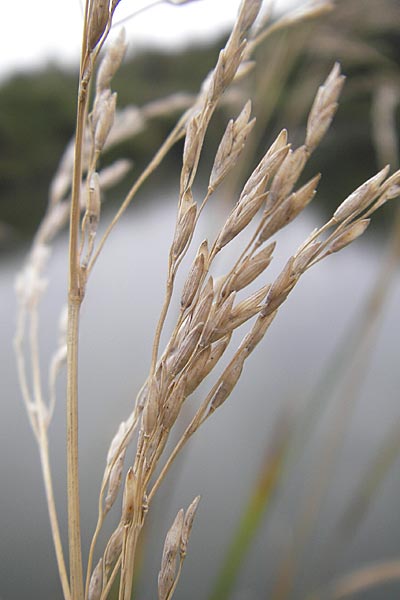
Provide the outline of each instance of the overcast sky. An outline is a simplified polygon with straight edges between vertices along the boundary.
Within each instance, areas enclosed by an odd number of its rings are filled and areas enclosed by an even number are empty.
[[[76,64],[79,52],[82,16],[82,0],[10,0],[2,2],[2,30],[0,36],[0,79],[14,71],[37,66],[52,60],[66,64]],[[125,23],[131,47],[137,44],[175,45],[205,38],[227,29],[234,19],[241,0],[198,0],[181,6],[159,5],[140,14]],[[151,0],[121,0],[115,16],[115,22],[123,19],[139,8],[149,4]],[[286,6],[296,0],[279,0],[276,4]]]

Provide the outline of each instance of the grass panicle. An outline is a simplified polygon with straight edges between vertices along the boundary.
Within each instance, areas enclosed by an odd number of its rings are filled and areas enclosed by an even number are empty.
[[[335,63],[311,104],[303,143],[294,148],[288,131],[284,128],[240,187],[226,221],[219,224],[214,238],[205,239],[195,252],[191,247],[202,214],[218,188],[225,183],[241,161],[255,127],[251,100],[245,101],[239,114],[229,120],[214,156],[203,197],[199,169],[202,154],[207,151],[206,134],[217,108],[252,67],[251,56],[264,39],[276,31],[330,11],[333,3],[322,1],[292,12],[271,24],[262,13],[262,0],[242,0],[231,34],[196,97],[177,96],[142,107],[117,111],[117,95],[110,86],[126,52],[125,35],[122,31],[96,67],[119,1],[87,0],[85,5],[75,142],[68,146],[50,188],[49,205],[25,265],[16,283],[19,313],[15,344],[22,395],[40,452],[53,538],[65,600],[106,600],[114,583],[119,586],[118,600],[130,600],[140,539],[156,493],[184,446],[210,416],[226,402],[236,386],[248,358],[262,340],[286,299],[309,268],[358,239],[369,225],[374,211],[400,193],[400,171],[390,174],[387,165],[347,197],[326,222],[309,235],[274,278],[268,274],[279,231],[296,219],[317,194],[320,173],[303,183],[301,177],[308,162],[326,134],[337,109],[344,80],[339,63]],[[155,331],[148,375],[137,395],[130,414],[118,426],[109,447],[98,499],[98,519],[90,546],[85,579],[81,546],[78,459],[78,363],[80,308],[90,290],[90,276],[105,247],[107,239],[144,182],[152,175],[170,149],[184,137],[175,226],[167,261],[165,293]],[[58,345],[50,366],[48,402],[42,388],[38,344],[38,306],[47,286],[45,272],[52,242],[70,214],[68,308],[63,314]],[[105,191],[130,174],[130,163],[122,159],[101,170],[101,157],[110,147],[142,130],[150,118],[179,109],[182,115],[143,173],[136,178],[99,241],[96,236],[103,217],[101,207]],[[54,409],[57,374],[67,363],[68,519],[69,570],[65,564],[52,488],[48,447],[48,430]],[[170,600],[178,583],[199,499],[195,499],[186,512],[181,508],[166,536],[158,580],[158,598]],[[191,407],[191,417],[184,431],[175,426],[183,409],[202,383],[202,399]],[[100,543],[106,516],[111,512],[119,519],[108,541]],[[176,295],[181,303],[171,332],[164,327]],[[223,254],[232,260],[221,274],[217,257]],[[187,256],[191,257],[180,288],[176,285]],[[25,337],[29,338],[30,373],[26,363]]]

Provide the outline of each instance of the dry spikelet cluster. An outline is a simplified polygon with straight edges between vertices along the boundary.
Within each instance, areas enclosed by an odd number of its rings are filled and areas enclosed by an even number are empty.
[[[315,196],[320,174],[297,186],[304,167],[326,133],[336,111],[344,79],[337,63],[318,91],[309,115],[304,143],[296,149],[291,146],[286,130],[282,130],[245,182],[235,205],[213,240],[204,240],[195,252],[181,291],[179,316],[163,352],[159,344],[174,290],[177,271],[190,247],[201,212],[237,164],[256,120],[251,117],[251,101],[246,102],[238,116],[228,122],[214,158],[205,196],[199,202],[193,188],[208,126],[226,88],[247,71],[251,53],[268,31],[268,21],[252,40],[250,31],[261,9],[262,0],[243,0],[232,33],[191,108],[187,109],[144,173],[138,178],[97,246],[96,235],[100,218],[102,192],[126,175],[129,165],[123,160],[99,172],[98,160],[111,139],[114,144],[125,135],[122,115],[116,119],[116,94],[111,91],[111,82],[127,47],[123,32],[108,49],[97,72],[92,110],[88,105],[88,91],[98,53],[107,36],[118,1],[93,0],[86,5],[76,140],[66,151],[50,190],[50,204],[17,287],[20,311],[16,347],[21,386],[29,417],[40,449],[55,548],[65,599],[105,600],[118,575],[120,600],[130,600],[137,544],[154,495],[178,453],[209,416],[227,400],[241,375],[245,361],[264,337],[278,310],[304,273],[317,262],[348,245],[364,232],[374,211],[400,192],[400,171],[390,176],[387,166],[345,199],[328,222],[311,234],[287,262],[276,279],[262,282],[256,292],[246,294],[247,287],[268,271],[276,243],[273,237],[302,211]],[[152,173],[172,144],[185,135],[176,223],[169,255],[165,298],[155,334],[149,374],[138,395],[131,414],[119,426],[109,448],[100,492],[98,521],[89,552],[86,586],[83,581],[79,520],[79,483],[77,479],[77,355],[79,311],[90,274],[109,234],[142,183]],[[49,403],[40,387],[38,346],[32,341],[29,351],[33,359],[32,386],[25,366],[24,341],[27,326],[34,341],[37,335],[37,305],[47,286],[43,274],[52,239],[63,226],[70,210],[70,281],[67,323],[64,312],[60,327],[60,340],[49,370]],[[47,433],[55,401],[55,383],[57,374],[67,358],[69,543],[70,561],[69,576],[65,565],[52,492]],[[158,581],[159,600],[171,599],[178,581],[199,499],[195,499],[186,512],[180,510],[166,537]],[[194,412],[191,421],[168,456],[163,455],[167,442],[184,404],[212,371],[217,379]],[[187,98],[174,97],[169,104],[125,111],[128,135],[138,132],[150,116],[166,110],[187,107]],[[245,230],[249,232],[238,257],[226,272],[214,277],[215,258]],[[115,504],[123,487],[120,521],[102,551],[98,549],[98,538],[106,517]],[[219,362],[231,343],[234,331],[249,321],[248,328],[227,365],[218,373]],[[321,1],[315,5],[315,15],[332,6]],[[282,21],[284,27],[300,18],[296,12]],[[93,569],[95,553],[101,555]],[[304,13],[308,19],[313,13],[309,10]]]

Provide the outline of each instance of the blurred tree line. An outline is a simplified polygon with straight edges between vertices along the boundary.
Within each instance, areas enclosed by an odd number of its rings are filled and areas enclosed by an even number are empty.
[[[203,167],[205,173],[228,118],[236,113],[248,96],[255,97],[254,112],[259,122],[248,148],[249,165],[254,163],[280,128],[286,126],[293,144],[302,143],[307,115],[317,87],[325,79],[335,60],[339,60],[348,79],[332,129],[311,161],[304,178],[322,170],[321,197],[328,203],[339,203],[350,190],[376,171],[387,158],[394,162],[399,121],[400,79],[400,6],[397,0],[384,0],[378,3],[365,0],[338,0],[336,9],[328,16],[274,34],[257,49],[257,66],[246,79],[243,94],[234,107],[230,103],[219,112],[206,140],[208,149]],[[33,234],[45,209],[49,183],[64,149],[74,133],[77,73],[51,65],[43,70],[16,75],[4,82],[0,89],[0,242],[5,248]],[[214,64],[224,40],[218,39],[207,45],[187,48],[178,52],[164,52],[145,50],[127,58],[114,80],[113,89],[118,92],[118,107],[133,103],[138,106],[178,91],[195,93]],[[177,119],[177,113],[152,121],[146,131],[108,153],[107,160],[123,157],[131,158],[134,163],[133,177],[145,166]],[[182,148],[181,144],[167,157],[156,180],[177,181]],[[380,131],[380,121],[393,130],[389,142]],[[233,198],[236,181],[232,181],[230,192]],[[246,176],[246,169],[240,169],[237,176]]]

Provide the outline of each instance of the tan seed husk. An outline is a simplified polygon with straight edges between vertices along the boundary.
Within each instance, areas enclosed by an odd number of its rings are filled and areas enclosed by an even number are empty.
[[[220,250],[233,239],[249,224],[264,202],[266,197],[265,193],[257,196],[244,199],[242,202],[238,203],[231,214],[228,218],[222,230],[217,239],[216,244],[217,249]]]
[[[301,211],[306,207],[313,198],[316,192],[316,188],[320,179],[320,175],[317,175],[297,191],[292,193],[274,212],[269,220],[259,235],[258,242],[263,243],[278,231],[287,225],[296,218]]]
[[[389,166],[386,166],[374,176],[362,184],[341,203],[334,213],[333,217],[337,222],[341,222],[351,216],[355,216],[364,210],[373,200],[377,194],[380,186],[386,177],[389,171]]]
[[[203,380],[205,376],[205,367],[210,357],[211,353],[211,346],[207,346],[201,349],[196,354],[188,373],[186,380],[186,384],[185,395],[186,397],[193,393],[193,392],[200,384]]]
[[[159,412],[160,395],[160,389],[158,385],[155,377],[153,377],[148,387],[148,391],[145,405],[143,410],[142,417],[142,423],[144,431],[147,435],[151,435],[156,426]]]
[[[220,143],[215,157],[209,181],[209,188],[213,190],[219,185],[235,165],[245,145],[248,136],[255,123],[255,118],[248,123],[251,111],[251,103],[249,100],[236,120],[231,119],[228,124]]]
[[[316,148],[329,128],[330,125],[338,106],[337,101],[341,92],[345,79],[340,72],[340,65],[336,62],[328,77],[322,86],[318,90],[309,115],[307,124],[306,145],[311,153]]]
[[[305,146],[301,146],[294,151],[289,151],[274,177],[270,189],[270,194],[268,198],[266,206],[267,210],[283,201],[292,191],[292,190],[303,170],[308,158],[308,151]]]
[[[122,512],[122,522],[126,525],[132,522],[133,517],[135,509],[135,486],[136,488],[135,476],[132,467],[128,471],[126,476],[123,499]]]
[[[180,550],[181,557],[185,557],[187,551],[187,547],[190,534],[192,529],[193,523],[197,510],[200,499],[200,496],[197,496],[192,502],[186,511],[181,535]]]
[[[245,300],[243,303],[243,308],[239,309],[235,313],[231,318],[228,326],[230,331],[234,330],[259,313],[262,307],[259,303],[263,300],[271,287],[268,285],[262,288],[262,293],[258,293],[260,300],[251,304]]]
[[[231,332],[227,334],[212,345],[210,354],[208,359],[205,365],[203,373],[203,380],[211,372],[222,356],[229,344],[231,337]]]
[[[121,552],[122,548],[124,528],[121,522],[111,535],[107,545],[104,557],[105,570],[108,571],[118,558]]]
[[[169,596],[171,590],[175,580],[176,574],[177,561],[184,519],[184,512],[182,508],[178,513],[173,524],[167,534],[165,541],[162,558],[160,571],[158,577],[158,590],[159,600],[166,600]]]
[[[201,282],[203,281],[206,270],[206,260],[208,256],[208,248],[207,241],[204,241],[201,245],[189,272],[182,292],[181,303],[181,307],[184,309],[190,306],[198,290]]]
[[[111,470],[108,486],[108,491],[105,500],[105,511],[107,512],[110,510],[114,503],[118,494],[121,485],[122,473],[126,451],[125,447],[120,453]]]
[[[200,123],[200,115],[197,114],[192,117],[187,126],[183,154],[183,161],[181,175],[181,190],[186,191],[189,186],[189,181],[193,170],[198,160],[203,142],[203,134]]]
[[[194,351],[200,339],[200,337],[204,327],[204,322],[199,322],[182,341],[168,366],[174,376],[183,369]]]
[[[208,322],[204,330],[202,338],[202,343],[206,344],[215,341],[221,337],[226,333],[226,329],[232,310],[236,296],[236,292],[231,292],[231,294],[225,298],[221,306],[219,307],[215,306],[215,311],[212,318]]]
[[[276,315],[277,311],[273,311],[266,315],[260,314],[253,326],[251,330],[245,337],[242,343],[241,342],[241,347],[245,348],[249,354],[253,351],[263,338],[265,334]]]
[[[117,431],[110,444],[106,459],[107,465],[111,464],[114,458],[116,453],[120,448],[120,446],[125,435],[127,430],[125,421],[120,423]]]
[[[241,32],[245,33],[253,24],[259,13],[262,4],[262,0],[244,0],[241,5],[239,11],[237,22],[237,27]]]
[[[244,362],[247,356],[247,352],[245,349],[236,355],[224,372],[221,383],[213,397],[210,403],[208,414],[212,413],[224,403],[231,393],[237,382],[242,372]]]
[[[100,558],[91,576],[89,587],[88,596],[88,600],[99,600],[101,596],[102,588],[102,558]]]
[[[261,250],[251,258],[246,257],[238,270],[234,275],[229,283],[230,289],[238,291],[244,288],[252,282],[268,267],[271,262],[274,249],[276,244],[272,243]]]
[[[314,260],[318,254],[319,250],[321,246],[321,242],[313,242],[307,245],[303,248],[302,248],[298,254],[296,252],[293,268],[295,272],[300,274],[304,272],[308,267],[310,262]]]
[[[187,375],[183,374],[175,385],[164,403],[161,421],[165,430],[169,431],[174,424],[178,416],[183,403],[186,397],[187,383]]]
[[[114,42],[108,46],[107,50],[98,70],[96,81],[96,86],[97,90],[103,90],[108,89],[115,74],[119,68],[124,57],[127,48],[125,30],[122,28],[118,36]]]
[[[370,224],[370,219],[362,219],[352,224],[340,235],[332,242],[328,249],[329,254],[337,252],[354,241],[356,239],[362,235]]]
[[[294,271],[294,266],[295,260],[292,256],[287,262],[284,268],[278,277],[271,286],[263,307],[260,312],[261,315],[267,315],[276,310],[284,301],[295,284],[296,282],[296,275]]]
[[[197,213],[197,206],[193,201],[189,200],[185,205],[180,212],[173,242],[171,248],[171,254],[175,260],[182,254],[193,232]],[[186,195],[189,195],[191,200],[191,192],[187,192]]]
[[[98,121],[95,126],[94,137],[95,152],[100,153],[102,150],[113,125],[115,115],[117,98],[117,94],[113,93],[104,100],[99,108],[100,114],[99,112]]]
[[[279,136],[260,162],[249,178],[244,187],[241,194],[243,196],[247,195],[263,181],[270,180],[276,173],[282,164],[290,150],[290,145],[284,145],[283,147],[279,147],[282,140],[286,138],[286,131],[284,130]],[[276,146],[276,150],[271,153],[271,148]]]
[[[234,322],[239,317],[243,314],[246,314],[253,311],[257,311],[260,307],[260,303],[264,300],[271,286],[267,285],[261,288],[250,296],[236,305],[231,313],[231,317]]]
[[[101,38],[107,26],[110,14],[109,7],[109,0],[92,0],[89,17],[87,37],[88,41],[88,49],[90,53],[94,49]]]

